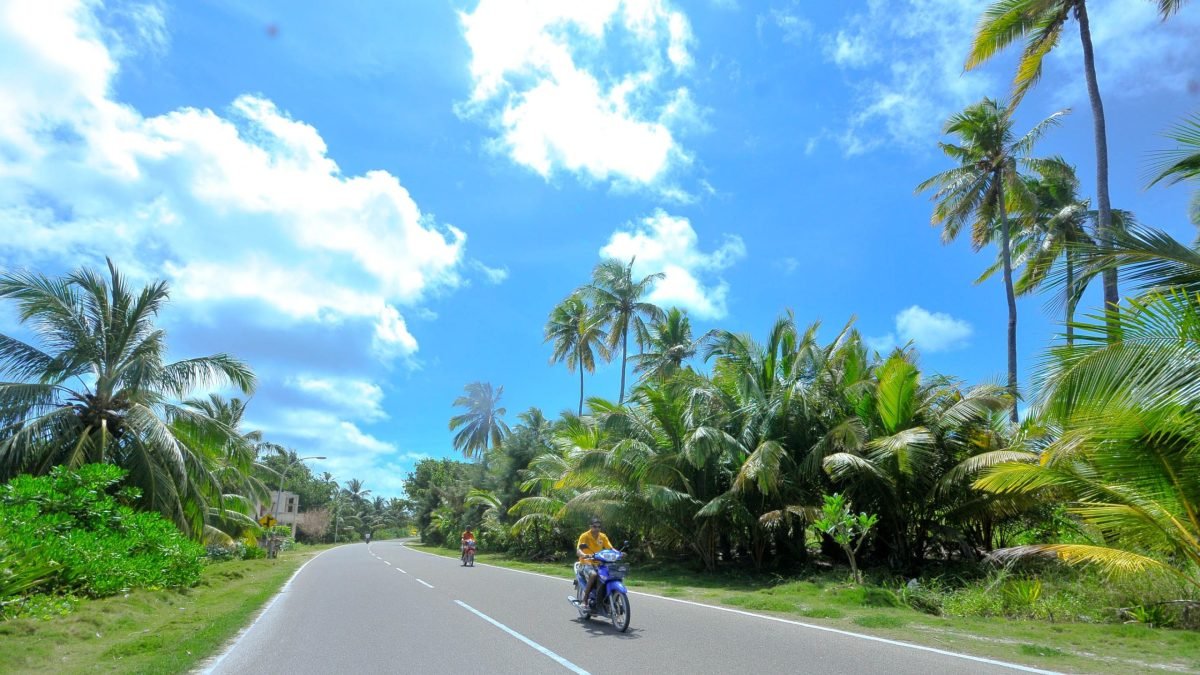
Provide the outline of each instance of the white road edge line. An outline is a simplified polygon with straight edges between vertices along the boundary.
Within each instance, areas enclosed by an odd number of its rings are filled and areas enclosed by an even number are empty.
[[[557,662],[569,670],[579,675],[590,675],[589,673],[571,662],[492,618],[459,600],[454,601],[461,606],[528,645]]]
[[[435,588],[430,584],[418,578],[415,580],[422,584],[431,589]]]
[[[258,614],[250,624],[242,629],[229,643],[227,647],[209,665],[199,672],[203,675],[210,675],[220,664],[236,647],[242,638],[265,616],[282,594],[288,591],[295,578],[302,572],[305,567],[323,554],[343,546],[338,546],[321,552],[311,558],[299,567],[269,602]]]
[[[903,647],[977,662],[990,664],[1024,672],[1037,673],[1041,675],[1061,675],[1056,671],[1049,671],[1007,662],[959,653],[926,646],[883,638],[766,615],[756,614],[751,612],[632,590],[629,594],[649,597],[767,620],[789,624],[801,627]],[[546,574],[491,565],[484,563],[477,563],[483,566],[519,573],[532,575],[567,582],[571,580]],[[413,549],[401,544],[402,547],[414,552],[441,558],[452,558]]]

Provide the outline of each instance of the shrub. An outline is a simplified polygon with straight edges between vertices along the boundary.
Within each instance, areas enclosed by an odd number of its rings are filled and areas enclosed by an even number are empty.
[[[930,587],[918,584],[911,584],[900,588],[899,598],[906,605],[918,611],[931,615],[940,616],[943,612],[943,593],[936,587]]]
[[[216,544],[207,546],[205,550],[205,562],[212,563],[236,560],[258,559],[266,556],[265,550],[256,545],[248,545],[243,542],[235,542],[227,546]]]
[[[1042,582],[1037,579],[1012,579],[1003,587],[1004,608],[1011,613],[1022,613],[1031,611],[1041,596],[1042,590]]]
[[[23,574],[46,578],[26,591],[70,593],[94,597],[111,595],[133,587],[154,588],[189,586],[198,582],[204,550],[157,513],[136,511],[129,505],[139,497],[136,488],[117,488],[125,473],[113,465],[92,464],[73,471],[56,466],[49,475],[40,477],[20,476],[0,487],[0,556],[7,561],[9,579]],[[50,574],[38,565],[51,564]],[[27,552],[18,557],[13,551]]]
[[[495,509],[486,512],[483,516],[479,527],[480,545],[490,552],[497,552],[510,551],[514,546],[514,538],[511,532],[512,525],[501,521]]]
[[[1147,625],[1151,627],[1170,627],[1174,626],[1175,622],[1174,618],[1169,611],[1167,607],[1161,604],[1153,604],[1129,608],[1122,611],[1134,622]]]

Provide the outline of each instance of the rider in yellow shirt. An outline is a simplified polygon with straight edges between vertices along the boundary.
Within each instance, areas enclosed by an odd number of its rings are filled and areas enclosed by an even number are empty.
[[[598,566],[598,562],[590,559],[590,556],[602,550],[613,548],[607,537],[601,530],[602,521],[597,517],[593,517],[590,523],[590,528],[581,534],[577,543],[577,554],[579,558],[579,565],[589,564],[590,569],[586,570],[587,584],[583,597],[590,602],[591,592],[599,576],[595,572],[594,567]]]

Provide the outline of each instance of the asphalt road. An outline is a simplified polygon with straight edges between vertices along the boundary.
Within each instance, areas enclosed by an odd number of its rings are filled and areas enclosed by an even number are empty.
[[[209,673],[461,673],[475,671],[495,673],[792,673],[986,674],[1044,671],[832,630],[781,619],[638,593],[630,594],[631,622],[627,633],[618,633],[606,619],[581,620],[567,598],[572,592],[570,581],[477,563],[472,569],[459,566],[458,561],[409,549],[396,541],[346,545],[325,551],[307,563],[232,646],[204,668]]]

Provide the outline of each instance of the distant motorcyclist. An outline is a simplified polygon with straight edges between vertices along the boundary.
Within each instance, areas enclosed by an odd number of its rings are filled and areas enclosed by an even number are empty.
[[[613,548],[605,533],[601,532],[602,522],[599,517],[593,517],[590,522],[590,527],[579,536],[577,544],[577,554],[580,560],[576,565],[576,572],[582,571],[587,578],[587,585],[583,596],[589,604],[593,601],[591,594],[598,578],[595,568],[599,563],[590,557],[603,550]]]
[[[461,534],[460,547],[460,559],[465,566],[466,562],[466,555],[469,547],[474,548],[475,546],[475,537],[470,528],[469,527]]]

